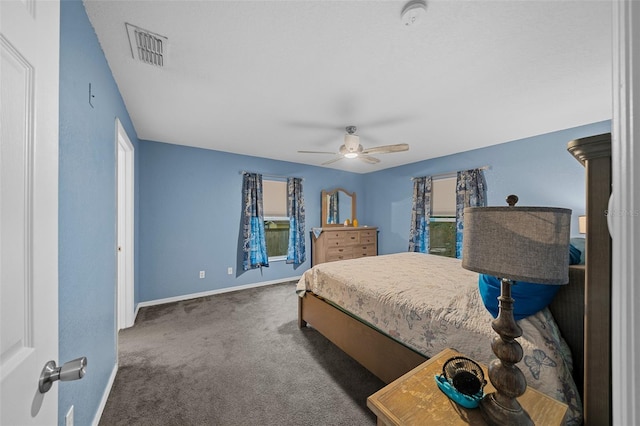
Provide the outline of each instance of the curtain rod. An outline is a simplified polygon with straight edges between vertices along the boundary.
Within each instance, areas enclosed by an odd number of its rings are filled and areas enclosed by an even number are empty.
[[[454,177],[457,175],[457,171],[451,171],[453,172],[441,173],[435,175],[431,175],[432,178],[441,178]],[[468,170],[488,170],[492,167],[488,165],[483,166],[470,169],[465,169]],[[411,177],[411,180],[413,180],[417,178],[418,177]]]
[[[293,176],[284,176],[269,174],[265,174],[259,173],[257,174],[261,174],[263,177],[276,178],[281,179],[296,178]],[[255,173],[257,172],[250,172],[242,170],[242,171],[238,172],[242,175],[246,173]],[[301,178],[299,179],[304,180],[304,178]]]

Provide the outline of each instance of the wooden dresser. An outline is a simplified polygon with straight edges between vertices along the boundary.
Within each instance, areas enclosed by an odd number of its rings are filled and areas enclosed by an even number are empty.
[[[318,237],[312,230],[312,266],[318,264],[327,262],[357,258],[377,255],[377,227],[332,227],[328,228],[323,228]]]

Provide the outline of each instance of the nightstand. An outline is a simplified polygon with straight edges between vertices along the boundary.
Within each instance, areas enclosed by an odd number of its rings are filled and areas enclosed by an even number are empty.
[[[450,357],[463,355],[452,349],[446,349],[394,381],[368,398],[367,405],[377,417],[377,426],[406,425],[486,425],[479,409],[467,409],[458,405],[447,397],[438,387],[433,376],[441,374],[443,365]],[[567,405],[551,398],[534,389],[528,387],[526,392],[518,400],[536,425],[560,425],[567,411]],[[496,391],[488,380],[484,390],[485,394]],[[487,374],[487,367],[482,365],[486,378]]]

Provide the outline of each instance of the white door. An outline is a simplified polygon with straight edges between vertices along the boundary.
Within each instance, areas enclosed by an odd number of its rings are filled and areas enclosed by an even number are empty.
[[[58,109],[59,65],[59,2],[50,0],[0,0],[0,138],[0,246],[0,332],[0,425],[57,424],[57,383],[46,395],[38,391],[38,380],[45,363],[58,358]]]
[[[119,120],[116,118],[117,171],[117,198],[118,218],[117,235],[118,239],[117,268],[117,294],[118,330],[132,326],[134,322],[134,175],[134,147]]]

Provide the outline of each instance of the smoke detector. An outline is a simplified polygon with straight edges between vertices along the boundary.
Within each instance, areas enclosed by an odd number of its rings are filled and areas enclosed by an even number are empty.
[[[416,25],[420,20],[422,16],[426,13],[426,0],[410,0],[404,7],[401,13],[401,17],[403,25],[408,27]]]
[[[125,22],[126,28],[130,44],[131,53],[133,58],[145,63],[160,67],[166,66],[166,56],[168,44],[168,38]]]

